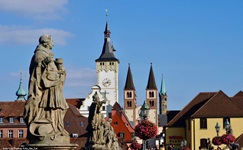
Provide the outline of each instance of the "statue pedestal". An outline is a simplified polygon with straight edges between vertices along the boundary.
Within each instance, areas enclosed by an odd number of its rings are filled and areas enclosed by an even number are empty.
[[[28,144],[23,147],[25,148],[35,150],[77,150],[75,149],[79,146],[76,144]]]
[[[84,149],[89,150],[109,150],[109,147],[108,149],[106,145],[101,145],[95,144],[93,145],[89,145]]]

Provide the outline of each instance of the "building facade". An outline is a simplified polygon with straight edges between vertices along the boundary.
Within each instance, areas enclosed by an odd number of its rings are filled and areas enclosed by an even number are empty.
[[[220,91],[216,92],[204,92],[200,93],[189,103],[166,125],[166,141],[167,147],[170,143],[174,145],[176,149],[180,149],[181,145],[180,145],[182,140],[186,140],[189,147],[193,150],[198,150],[200,146],[200,148],[206,148],[209,142],[212,142],[213,137],[218,136],[215,129],[215,125],[218,123],[220,127],[219,136],[226,134],[225,125],[226,120],[228,120],[233,130],[233,135],[238,139],[243,133],[243,126],[240,124],[243,120],[243,94],[241,91],[232,97],[227,96],[224,92]],[[221,149],[225,147],[225,145],[220,145]],[[211,145],[215,148],[218,147],[215,145]],[[243,145],[243,142],[238,144]]]

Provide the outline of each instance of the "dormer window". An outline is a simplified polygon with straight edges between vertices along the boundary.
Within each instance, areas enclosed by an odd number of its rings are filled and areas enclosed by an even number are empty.
[[[0,123],[3,123],[4,122],[4,118],[2,117],[0,117]]]
[[[23,117],[20,117],[20,123],[24,123],[24,121]]]
[[[10,117],[9,120],[10,123],[14,123],[14,118],[12,117]]]

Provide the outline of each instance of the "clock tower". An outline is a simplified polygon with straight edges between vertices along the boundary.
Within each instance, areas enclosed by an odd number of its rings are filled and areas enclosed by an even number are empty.
[[[113,106],[116,103],[114,102],[118,102],[118,73],[119,61],[115,56],[114,54],[115,50],[113,46],[110,42],[110,35],[111,33],[108,26],[108,24],[106,21],[106,25],[104,33],[104,43],[103,48],[101,54],[99,58],[95,60],[96,64],[97,80],[97,85],[99,85],[101,89],[101,93],[103,93],[105,97],[108,101],[108,105],[109,104]]]

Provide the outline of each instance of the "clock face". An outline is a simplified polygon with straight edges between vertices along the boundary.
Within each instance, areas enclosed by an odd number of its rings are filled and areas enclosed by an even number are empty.
[[[102,83],[105,87],[107,87],[111,84],[111,80],[107,78],[105,78]]]

